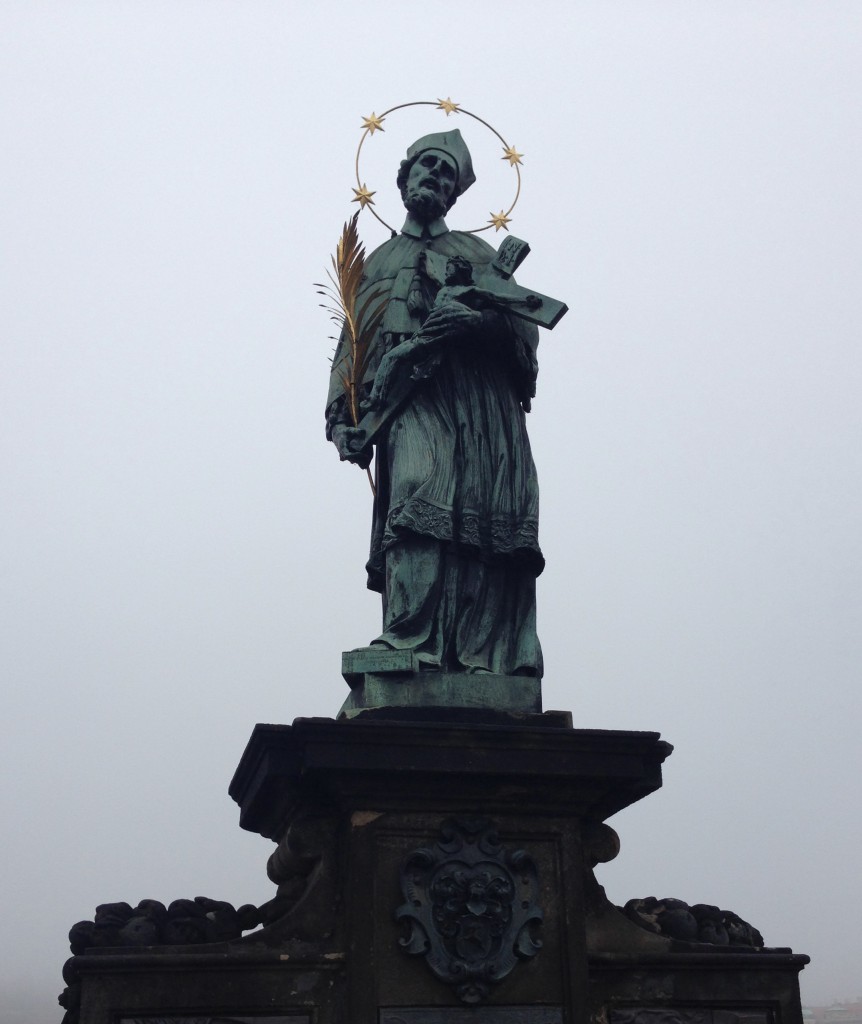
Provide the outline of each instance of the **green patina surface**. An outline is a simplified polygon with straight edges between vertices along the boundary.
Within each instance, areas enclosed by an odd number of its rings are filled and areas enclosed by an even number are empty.
[[[349,354],[343,338],[334,360],[327,409],[327,431],[343,458],[364,466],[374,444],[376,487],[367,585],[383,595],[383,629],[373,643],[391,651],[410,652],[422,671],[413,675],[410,690],[425,689],[425,699],[447,706],[465,706],[482,679],[497,679],[493,706],[509,709],[520,700],[524,710],[534,710],[534,701],[511,680],[540,680],[543,660],[536,630],[535,580],[545,565],[538,540],[539,488],[524,417],[536,392],[538,323],[553,326],[565,312],[564,304],[518,287],[509,275],[529,248],[513,239],[500,253],[475,235],[449,230],[443,218],[452,202],[473,181],[468,152],[457,131],[421,139],[411,147],[398,178],[408,216],[401,233],[369,255],[357,307],[373,292],[386,300],[386,311],[373,343],[362,388],[367,414],[358,428],[352,425],[343,395],[343,373]],[[365,701],[386,700],[403,691],[377,685],[367,674]],[[441,679],[460,675],[465,686],[444,686]]]

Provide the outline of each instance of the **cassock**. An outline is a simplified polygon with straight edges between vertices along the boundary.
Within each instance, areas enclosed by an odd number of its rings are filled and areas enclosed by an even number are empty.
[[[535,582],[545,563],[538,542],[538,484],[524,418],[536,389],[538,329],[504,312],[486,308],[481,325],[442,341],[435,357],[414,369],[415,385],[376,447],[376,487],[367,585],[383,595],[383,633],[373,642],[393,649],[413,651],[424,669],[542,676],[541,650],[536,633]],[[423,249],[447,257],[459,255],[481,269],[493,260],[496,250],[475,235],[449,231],[442,218],[425,226],[409,215],[401,234],[383,244],[368,257],[356,308],[374,291],[387,300],[386,312],[371,351],[362,391],[369,392],[382,354],[417,331],[433,305],[438,286],[421,270]],[[344,398],[343,376],[350,354],[342,337],[334,356],[327,409],[327,437],[336,424],[352,425]]]

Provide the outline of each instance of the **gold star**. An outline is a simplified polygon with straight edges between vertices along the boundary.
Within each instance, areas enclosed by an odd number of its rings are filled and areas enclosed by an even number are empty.
[[[368,130],[369,134],[373,135],[376,130],[384,131],[382,126],[383,116],[378,116],[374,112],[368,117],[363,118],[363,128]]]
[[[374,205],[373,199],[371,198],[376,192],[368,190],[367,186],[364,183],[359,189],[353,188],[355,194],[351,202],[357,202],[360,204],[360,208],[364,208],[367,205]]]
[[[443,109],[448,117],[452,113],[458,113],[460,104],[455,103],[448,97],[444,100],[438,98],[438,109]]]
[[[508,232],[508,224],[511,220],[502,210],[497,214],[491,214],[491,218],[488,223],[494,226],[496,231],[498,231],[502,228]]]
[[[524,154],[517,152],[513,145],[508,147],[504,147],[504,156],[501,158],[509,161],[510,165],[514,166],[516,164],[522,164],[522,158]]]

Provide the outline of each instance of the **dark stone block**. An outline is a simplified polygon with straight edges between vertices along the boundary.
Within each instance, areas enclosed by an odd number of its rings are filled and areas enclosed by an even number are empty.
[[[590,955],[590,1014],[594,1017],[600,1014],[611,1024],[800,1024],[802,1017],[797,975],[809,960],[807,956],[775,951],[732,952],[723,947],[709,952],[679,949],[666,954],[630,953],[594,953]]]
[[[297,719],[292,726],[256,725],[228,791],[241,807],[240,826],[275,839],[298,796],[312,787],[320,799],[374,809],[436,808],[443,812],[463,807],[488,813],[517,809],[528,816],[561,813],[600,821],[661,787],[661,764],[673,749],[655,733],[560,729],[535,726],[380,720]]]
[[[524,1006],[493,1006],[495,1007],[457,1008],[399,1008],[395,1010],[381,1009],[379,1013],[379,1024],[563,1024],[563,1013],[561,1007]]]
[[[222,1015],[215,1017],[209,1015],[205,1016],[170,1016],[157,1018],[125,1017],[120,1019],[119,1024],[311,1024],[311,1016],[299,1014],[283,1015],[259,1014],[248,1016],[239,1016],[232,1014],[230,1016]]]
[[[292,726],[257,725],[230,784],[243,826],[275,842],[266,870],[277,889],[271,901],[256,909],[205,899],[102,905],[93,922],[80,922],[70,935],[75,953],[65,970],[67,1024],[187,1024],[219,1021],[252,1024],[375,1022],[379,1024],[657,1024],[801,1024],[797,976],[808,957],[738,945],[760,935],[737,915],[706,904],[687,905],[677,900],[632,900],[624,912],[609,903],[591,870],[616,856],[620,842],[603,819],[660,788],[662,765],[672,748],[655,733],[573,730],[568,715],[474,709],[380,708],[349,719],[297,719]],[[139,946],[157,928],[160,945]]]
[[[221,1021],[248,1020],[254,1024],[279,1024],[287,1016],[292,1024],[308,1021],[313,1011],[315,1018],[328,1021],[336,1018],[341,958],[329,959],[320,955],[310,957],[284,950],[224,950],[220,952],[105,951],[78,957],[76,968],[84,984],[80,1015],[81,1024],[112,1024],[119,1020],[146,1020],[148,1024],[175,1021],[215,1024]]]

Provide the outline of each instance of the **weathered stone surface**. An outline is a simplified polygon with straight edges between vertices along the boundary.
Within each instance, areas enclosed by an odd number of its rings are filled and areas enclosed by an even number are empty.
[[[542,710],[541,683],[538,678],[527,676],[506,676],[489,673],[473,674],[446,672],[405,672],[391,668],[385,673],[374,671],[349,674],[352,688],[340,711],[340,717],[354,717],[366,709],[397,708],[441,708],[494,710],[539,715]],[[401,663],[406,663],[410,652],[388,652],[398,655]]]
[[[610,1024],[800,1024],[802,1016],[797,975],[810,958],[785,951],[742,952],[713,947],[708,952],[678,947],[679,953],[591,953],[589,959],[590,988],[589,997],[589,1016],[592,1021],[606,1021]]]
[[[539,931],[544,914],[538,902],[539,878],[534,859],[522,849],[508,850],[500,843],[494,824],[489,819],[461,817],[443,821],[436,843],[423,845],[408,854],[401,866],[401,887],[405,902],[396,910],[396,919],[409,925],[409,934],[400,943],[407,954],[423,955],[436,977],[453,986],[461,1001],[472,1006],[486,1001],[492,987],[510,974],[518,962],[534,957],[542,947]]]
[[[140,901],[134,909],[127,903],[102,904],[96,908],[94,920],[77,922],[69,932],[71,951],[76,954],[93,947],[149,947],[161,945],[186,945],[227,941],[241,937],[242,933],[258,926],[262,919],[259,909],[249,904],[236,909],[229,903],[196,896],[193,900],[179,899],[166,906],[158,901],[150,899]]]
[[[229,1016],[221,1015],[216,1019],[209,1015],[205,1016],[166,1016],[155,1019],[151,1017],[145,1018],[122,1017],[118,1024],[311,1024],[311,1016],[294,1014],[289,1015],[271,1015],[237,1016],[232,1014]]]
[[[495,1006],[466,1008],[452,1007],[444,1008],[400,1007],[396,1010],[381,1009],[379,1016],[379,1024],[563,1024],[562,1007],[542,1006]]]
[[[230,785],[245,828],[265,835],[276,844],[266,869],[278,889],[273,899],[256,910],[263,926],[241,937],[188,945],[115,948],[95,944],[126,934],[130,922],[142,918],[161,928],[172,907],[179,920],[199,921],[194,901],[102,905],[95,920],[74,927],[72,942],[95,945],[70,960],[64,972],[68,1024],[113,1024],[124,1020],[189,1024],[200,1019],[276,1024],[285,1016],[311,1017],[315,1024],[564,1024],[801,1024],[797,975],[808,959],[785,950],[719,946],[647,930],[610,903],[592,873],[593,865],[614,859],[620,842],[603,819],[657,789],[670,747],[654,733],[571,730],[564,715],[508,715],[449,711],[449,721],[367,718],[349,720],[299,719],[291,726],[257,726]],[[225,905],[209,900],[209,912],[233,920]],[[144,924],[131,930],[133,942],[148,933]],[[484,1003],[466,1009],[464,998]]]
[[[342,653],[342,675],[351,687],[358,685],[366,674],[375,674],[379,675],[392,674],[407,676],[418,670],[419,666],[413,652],[409,650],[394,650],[368,647]]]
[[[627,918],[646,930],[654,933],[688,941],[709,943],[714,945],[761,948],[764,944],[762,936],[758,930],[734,913],[708,904],[697,904],[692,906],[678,899],[668,898],[659,900],[653,897],[629,900],[622,909]]]
[[[209,1024],[249,1019],[256,1024],[279,1024],[279,1019],[289,1015],[291,1024],[299,1024],[313,1016],[316,1021],[333,1022],[342,1014],[340,993],[343,976],[343,955],[313,953],[289,946],[282,949],[220,950],[163,952],[106,950],[76,957],[74,968],[82,990],[80,1009],[74,1018],[82,1024],[114,1024],[119,1020],[145,1020],[150,1024],[177,1020],[185,1024],[203,1019]]]
[[[489,815],[516,810],[529,817],[561,813],[598,822],[661,787],[661,765],[672,749],[657,733],[590,730],[510,725],[424,721],[381,721],[359,717],[355,720],[297,719],[291,726],[256,725],[230,786],[230,794],[241,807],[240,826],[276,840],[300,794],[313,786],[319,801],[358,809],[397,810],[433,808],[444,813],[465,806]]]
[[[740,1008],[736,1010],[701,1008],[676,1008],[629,1007],[622,1009],[615,1009],[610,1012],[610,1024],[771,1024],[774,1014],[768,1009],[754,1009]]]

